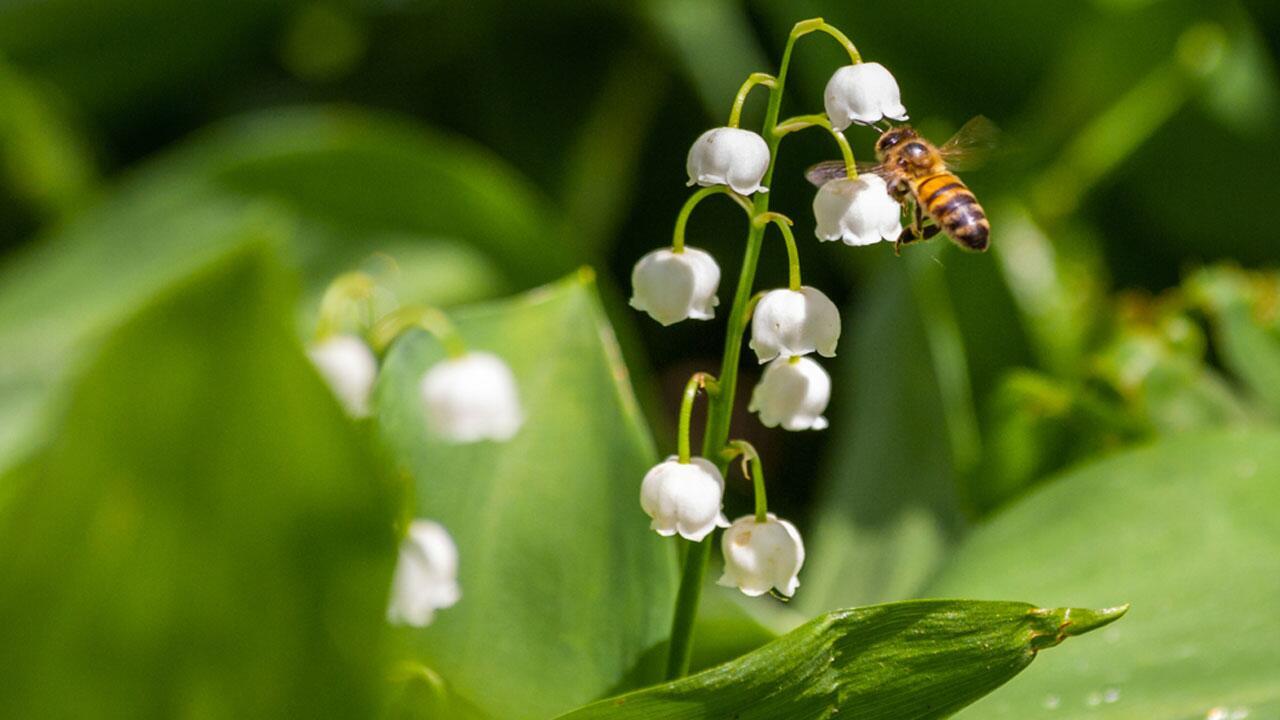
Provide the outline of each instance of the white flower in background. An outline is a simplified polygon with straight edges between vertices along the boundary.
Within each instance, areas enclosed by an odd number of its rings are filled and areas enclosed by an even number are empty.
[[[750,411],[759,413],[760,422],[771,428],[780,425],[787,431],[820,430],[828,428],[828,421],[822,414],[826,409],[831,395],[831,379],[828,373],[815,361],[807,357],[778,357],[767,366],[759,383],[755,386],[749,407]]]
[[[752,337],[749,344],[757,355],[761,364],[780,356],[787,357],[803,355],[816,351],[823,356],[832,357],[841,331],[841,323],[837,307],[821,291],[804,285],[799,291],[784,289],[770,291],[760,299],[754,310],[752,320]]]
[[[727,527],[728,523],[721,511],[724,487],[724,479],[715,465],[702,457],[691,457],[689,463],[680,463],[674,455],[652,468],[643,479],[640,498],[642,508],[652,519],[651,528],[664,536],[678,534],[691,541],[700,541],[716,527]]]
[[[902,103],[898,84],[890,72],[879,63],[867,62],[839,68],[829,80],[824,93],[824,101],[826,112],[833,128],[837,130],[843,130],[853,123],[868,125],[887,117],[899,121],[907,120],[907,112]]]
[[[429,431],[452,441],[464,443],[487,439],[501,441],[508,440],[516,434],[524,419],[513,374],[507,364],[493,354],[482,352],[470,352],[460,357],[447,359],[430,368],[422,379],[421,388]]]
[[[717,583],[723,586],[736,587],[748,596],[758,596],[768,592],[771,587],[787,597],[792,596],[799,585],[798,575],[805,558],[804,546],[798,531],[789,521],[779,519],[770,512],[765,523],[758,523],[753,514],[735,520],[722,537],[722,550],[724,557],[724,571]]]
[[[457,548],[449,534],[439,523],[426,520],[413,520],[401,544],[393,578],[391,595],[387,616],[391,623],[420,627],[428,625],[432,621],[435,610],[451,607],[459,600],[461,593],[457,580],[458,560]]]
[[[764,139],[755,132],[737,128],[721,127],[704,132],[691,147],[687,160],[688,184],[705,186],[726,185],[741,195],[749,195],[759,191],[768,191],[760,183],[768,167],[770,156],[768,147]]]
[[[632,274],[633,294],[629,302],[632,307],[645,312],[665,326],[687,319],[708,320],[714,318],[714,309],[719,303],[716,294],[720,277],[720,270],[714,258],[703,250],[686,246],[679,252],[666,248],[653,251],[643,256],[634,266]]]
[[[378,371],[377,360],[369,347],[360,339],[352,335],[335,335],[311,346],[307,352],[310,359],[350,415],[357,418],[367,417],[370,413],[369,402],[371,393]]]
[[[877,175],[864,172],[855,179],[845,178],[829,181],[818,190],[813,203],[816,224],[815,233],[820,240],[827,241],[842,240],[846,245],[861,246],[873,244],[882,240],[897,241],[903,230],[901,219],[901,205],[889,194],[885,181]]]

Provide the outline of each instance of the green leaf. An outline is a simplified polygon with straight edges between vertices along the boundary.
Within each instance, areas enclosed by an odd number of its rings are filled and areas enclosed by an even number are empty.
[[[964,716],[986,720],[1044,718],[1101,720],[1220,717],[1212,709],[1243,710],[1252,718],[1280,715],[1280,691],[1274,670],[1280,666],[1280,625],[1273,610],[1280,595],[1280,528],[1275,511],[1280,505],[1280,433],[1239,431],[1186,435],[1075,470],[1042,487],[973,532],[928,592],[946,595],[1028,596],[1082,604],[1128,600],[1134,608],[1125,622],[1102,633],[1101,641],[1068,647]]]
[[[1039,609],[1023,603],[950,600],[909,601],[825,614],[745,657],[680,680],[596,703],[564,716],[560,720],[697,719],[711,718],[806,720],[812,718],[919,720],[946,717],[996,688],[1030,664],[1039,651],[1112,622],[1126,610]]]
[[[699,94],[709,115],[714,118],[726,117],[736,91],[751,72],[774,72],[774,66],[755,39],[745,9],[731,0],[654,0],[642,5],[641,9],[658,34],[672,48]]]
[[[292,300],[280,291],[287,278],[256,248],[216,262],[163,294],[108,337],[71,394],[49,447],[4,480],[8,499],[0,516],[0,624],[5,628],[0,650],[0,690],[6,713],[18,717],[367,717],[378,708],[381,679],[383,618],[394,550],[390,485],[369,443],[347,419],[301,352],[291,329]]]
[[[674,546],[650,531],[638,503],[639,482],[657,455],[637,409],[610,330],[603,319],[589,272],[509,301],[458,311],[454,319],[470,348],[498,353],[512,366],[527,418],[517,437],[503,444],[447,445],[428,435],[417,390],[425,370],[444,356],[438,342],[421,332],[408,333],[391,348],[375,393],[380,431],[416,486],[415,515],[440,520],[451,530],[459,548],[462,600],[423,630],[406,630],[402,638],[412,658],[439,673],[458,695],[494,718],[543,718],[650,679],[637,669],[668,634],[674,598]]]

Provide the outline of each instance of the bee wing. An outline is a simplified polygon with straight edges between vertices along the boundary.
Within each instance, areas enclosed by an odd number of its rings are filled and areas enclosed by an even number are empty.
[[[818,163],[808,168],[805,173],[806,179],[814,185],[820,187],[829,181],[847,177],[847,170],[843,160],[832,160]],[[859,173],[869,173],[880,174],[881,170],[880,164],[875,162],[858,162],[855,167]]]
[[[1000,130],[994,123],[984,116],[976,116],[970,120],[950,139],[938,149],[946,165],[953,170],[971,170],[981,166],[991,159],[1000,143]]]

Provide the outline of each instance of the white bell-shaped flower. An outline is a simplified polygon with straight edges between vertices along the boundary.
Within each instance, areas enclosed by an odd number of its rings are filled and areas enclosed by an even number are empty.
[[[702,457],[691,457],[689,463],[680,463],[674,455],[651,469],[643,479],[640,498],[642,508],[652,519],[651,528],[664,536],[679,534],[686,539],[697,542],[702,540],[716,527],[728,527],[728,522],[721,510],[725,480],[715,465]]]
[[[435,610],[451,607],[460,599],[461,593],[457,580],[458,564],[457,548],[449,534],[439,523],[426,520],[413,520],[400,547],[392,583],[391,597],[386,617],[392,623],[421,627],[427,625],[432,621]]]
[[[354,335],[335,335],[310,347],[307,352],[310,359],[351,417],[362,418],[370,414],[370,396],[378,371],[376,358],[364,341]]]
[[[832,127],[837,130],[843,130],[853,123],[868,125],[886,118],[902,121],[907,119],[907,112],[901,101],[899,86],[890,72],[879,63],[868,62],[841,67],[833,74],[825,88],[824,97],[825,109]]]
[[[483,352],[469,352],[460,357],[447,359],[431,367],[422,379],[421,388],[429,431],[451,441],[465,443],[488,439],[499,441],[508,440],[519,430],[524,418],[519,401],[515,379],[508,365],[495,355]]]
[[[799,585],[798,575],[805,558],[803,542],[796,528],[789,522],[769,513],[766,522],[758,523],[754,515],[745,516],[734,521],[722,536],[722,550],[724,558],[724,571],[717,583],[723,586],[736,587],[748,596],[759,596],[773,588],[786,597],[792,596]]]
[[[778,357],[767,366],[761,379],[755,387],[748,410],[758,413],[761,423],[770,428],[780,425],[787,431],[820,430],[828,428],[828,421],[823,415],[829,402],[831,391],[831,379],[828,373],[815,361],[807,357]]]
[[[827,241],[841,240],[848,246],[863,246],[882,241],[897,241],[903,230],[901,219],[901,205],[889,194],[885,181],[877,175],[864,172],[855,179],[843,178],[829,181],[818,190],[813,203],[816,224],[815,233],[820,240]]]
[[[762,364],[780,356],[785,357],[804,355],[815,351],[826,357],[833,357],[841,329],[839,312],[833,302],[816,288],[804,286],[798,291],[783,289],[770,291],[761,298],[755,308],[752,319],[752,337],[749,344]]]
[[[758,133],[738,128],[721,127],[704,132],[691,147],[687,160],[688,184],[705,186],[726,185],[741,195],[749,195],[759,191],[768,191],[760,185],[769,165],[770,155],[767,143]]]
[[[680,252],[664,248],[647,253],[634,266],[632,274],[633,294],[629,302],[632,307],[645,312],[665,326],[687,319],[708,320],[714,318],[714,308],[720,303],[716,295],[721,271],[711,254],[686,245]]]

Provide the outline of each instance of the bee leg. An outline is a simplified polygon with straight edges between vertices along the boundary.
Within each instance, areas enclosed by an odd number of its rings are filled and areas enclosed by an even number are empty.
[[[901,245],[910,244],[930,237],[937,232],[937,228],[929,228],[934,230],[926,235],[929,229],[923,228],[924,217],[919,203],[912,202],[911,207],[912,221],[909,227],[902,232],[895,244],[895,256],[900,256]]]
[[[900,255],[900,246],[912,244],[930,239],[936,235],[941,231],[941,227],[934,225],[929,225],[918,230],[913,227],[904,230],[895,243],[895,253]]]

